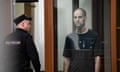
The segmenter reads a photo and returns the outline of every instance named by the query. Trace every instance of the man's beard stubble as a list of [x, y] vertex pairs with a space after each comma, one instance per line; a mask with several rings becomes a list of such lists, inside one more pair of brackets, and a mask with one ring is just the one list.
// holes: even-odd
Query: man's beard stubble
[[77, 29], [82, 30], [83, 27], [85, 27], [85, 23], [83, 24], [82, 24], [79, 26], [75, 26]]

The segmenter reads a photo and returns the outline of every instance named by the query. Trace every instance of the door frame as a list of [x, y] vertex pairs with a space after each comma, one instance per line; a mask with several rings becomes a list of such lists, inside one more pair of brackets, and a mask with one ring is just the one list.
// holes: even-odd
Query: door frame
[[117, 44], [116, 41], [116, 0], [111, 0], [111, 60], [112, 68], [112, 72], [117, 72], [117, 56], [116, 53], [117, 55], [116, 51], [116, 47], [117, 49], [116, 44]]
[[45, 21], [45, 72], [54, 72], [54, 32], [53, 28], [54, 30], [53, 21], [53, 0], [43, 0], [45, 1], [44, 5], [45, 9], [45, 19], [44, 17]]

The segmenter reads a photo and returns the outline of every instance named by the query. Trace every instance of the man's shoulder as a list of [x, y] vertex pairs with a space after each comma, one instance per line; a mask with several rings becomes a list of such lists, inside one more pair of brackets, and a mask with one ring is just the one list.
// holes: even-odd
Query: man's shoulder
[[89, 29], [88, 34], [95, 36], [98, 36], [98, 33], [95, 31], [91, 29]]
[[72, 36], [78, 35], [78, 34], [74, 32], [70, 32], [72, 33], [67, 34], [67, 37]]
[[66, 37], [68, 39], [73, 39], [71, 40], [75, 39], [78, 39], [78, 34], [74, 32], [69, 33]]

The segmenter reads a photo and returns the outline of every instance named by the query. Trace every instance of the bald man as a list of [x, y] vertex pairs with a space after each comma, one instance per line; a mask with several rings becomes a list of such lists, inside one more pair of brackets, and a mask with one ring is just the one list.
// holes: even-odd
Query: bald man
[[100, 70], [100, 56], [102, 55], [100, 51], [101, 51], [99, 47], [100, 47], [98, 41], [97, 42], [98, 38], [98, 34], [94, 31], [90, 29], [89, 29], [85, 26], [85, 22], [87, 18], [86, 11], [82, 8], [79, 8], [75, 9], [75, 10], [73, 14], [74, 27], [74, 31], [68, 35], [66, 37], [64, 49], [63, 55], [64, 57], [64, 72], [99, 72]]

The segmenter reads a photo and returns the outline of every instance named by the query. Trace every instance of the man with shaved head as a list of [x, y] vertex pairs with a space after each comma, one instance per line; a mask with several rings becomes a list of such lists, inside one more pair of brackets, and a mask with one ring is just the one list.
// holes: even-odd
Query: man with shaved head
[[67, 36], [65, 42], [64, 50], [63, 54], [64, 58], [64, 72], [99, 72], [100, 70], [100, 57], [102, 54], [101, 49], [97, 40], [98, 40], [98, 34], [94, 31], [90, 29], [89, 29], [85, 26], [85, 22], [87, 18], [87, 16], [86, 11], [82, 8], [78, 8], [74, 10], [73, 14], [74, 30], [73, 32], [68, 35]]

